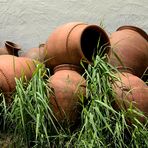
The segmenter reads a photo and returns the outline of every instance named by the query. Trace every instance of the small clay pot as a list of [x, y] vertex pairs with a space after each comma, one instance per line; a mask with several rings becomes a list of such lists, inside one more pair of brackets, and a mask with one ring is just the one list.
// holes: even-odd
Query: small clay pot
[[38, 48], [32, 48], [28, 50], [28, 51], [21, 55], [21, 57], [25, 57], [29, 58], [42, 62], [44, 62], [46, 52], [45, 54], [45, 52], [44, 48], [45, 44], [40, 44]]
[[56, 117], [59, 122], [65, 122], [65, 121], [71, 125], [76, 123], [77, 122], [80, 116], [80, 105], [79, 103], [80, 97], [85, 96], [86, 86], [86, 82], [84, 78], [79, 74], [80, 70], [80, 67], [73, 65], [68, 64], [65, 64], [57, 66], [54, 69], [54, 75], [52, 75], [49, 79], [48, 84], [50, 88], [52, 88], [54, 94], [50, 96], [50, 104]]
[[18, 56], [19, 49], [20, 51], [21, 49], [21, 48], [18, 44], [8, 41], [5, 42], [5, 47], [1, 48], [0, 49], [0, 55], [11, 55]]
[[15, 90], [16, 83], [15, 82], [15, 78], [21, 78], [23, 76], [26, 78], [23, 80], [30, 80], [35, 69], [35, 64], [31, 59], [27, 58], [23, 58], [10, 55], [1, 55], [0, 58], [0, 90], [4, 93], [10, 93]]
[[[53, 68], [58, 65], [64, 64], [66, 63], [80, 66], [80, 61], [83, 59], [88, 63], [92, 62], [92, 57], [98, 53], [96, 52], [102, 52], [102, 57], [105, 53], [107, 54], [109, 53], [110, 45], [108, 36], [104, 30], [100, 27], [96, 25], [89, 25], [84, 23], [78, 22], [71, 22], [73, 23], [68, 23], [58, 27], [49, 37], [47, 40], [45, 47], [46, 53], [46, 61], [47, 59], [46, 66], [52, 68]], [[98, 44], [100, 48], [97, 48]]]
[[[117, 73], [115, 74], [120, 80], [114, 83], [113, 86], [113, 87], [115, 94], [116, 109], [120, 109], [121, 108], [126, 110], [131, 107], [131, 104], [135, 110], [135, 108], [136, 108], [143, 112], [148, 118], [148, 87], [141, 79], [134, 75], [130, 73], [123, 72], [121, 73]], [[142, 117], [139, 117], [140, 121], [143, 122], [146, 120]]]
[[148, 36], [146, 32], [139, 28], [134, 26], [122, 26], [118, 28], [116, 32], [112, 33], [110, 37], [111, 47], [112, 45], [113, 50], [110, 56], [110, 62], [113, 66], [121, 68], [122, 66], [122, 69], [125, 68], [131, 69], [131, 72], [137, 76], [141, 78], [141, 77], [145, 71], [148, 66]]

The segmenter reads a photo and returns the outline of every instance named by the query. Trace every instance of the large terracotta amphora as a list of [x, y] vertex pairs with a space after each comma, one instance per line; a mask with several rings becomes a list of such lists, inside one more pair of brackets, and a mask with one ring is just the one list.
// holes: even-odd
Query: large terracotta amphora
[[54, 69], [54, 75], [52, 75], [49, 79], [49, 87], [52, 88], [53, 92], [53, 93], [50, 97], [50, 104], [52, 108], [56, 118], [57, 118], [59, 122], [63, 122], [67, 121], [67, 123], [71, 124], [71, 125], [76, 123], [77, 122], [80, 114], [80, 99], [85, 96], [86, 87], [85, 80], [80, 74], [81, 71], [79, 67], [74, 65], [67, 64], [63, 64], [63, 65], [56, 66]]
[[121, 26], [123, 27], [119, 27], [116, 32], [112, 33], [110, 37], [110, 40], [112, 48], [113, 49], [110, 58], [110, 63], [114, 66], [118, 68], [119, 70], [125, 68], [126, 70], [126, 68], [130, 69], [132, 73], [139, 77], [143, 77], [142, 76], [147, 68], [148, 68], [148, 36], [146, 32], [139, 28], [134, 26]]
[[79, 22], [71, 22], [58, 27], [55, 31], [53, 31], [47, 40], [45, 47], [46, 53], [46, 61], [47, 59], [46, 66], [52, 68], [53, 68], [58, 65], [67, 63], [70, 64], [76, 65], [80, 65], [81, 58], [88, 62], [91, 62], [92, 60], [93, 55], [97, 54], [97, 52], [102, 52], [102, 56], [106, 53], [108, 54], [110, 50], [110, 45], [108, 36], [104, 30], [100, 27], [96, 25], [91, 25]]
[[10, 55], [1, 55], [0, 58], [0, 90], [4, 93], [10, 93], [14, 90], [16, 85], [15, 78], [19, 78], [24, 77], [24, 80], [30, 80], [34, 71], [36, 67], [34, 61], [28, 58], [18, 57]]
[[[136, 76], [130, 73], [122, 72], [123, 73], [118, 73], [114, 74], [120, 79], [118, 81], [113, 84], [113, 88], [115, 93], [115, 101], [117, 106], [115, 107], [120, 108], [121, 108], [126, 110], [131, 107], [132, 107], [141, 111], [148, 117], [148, 85], [147, 87], [146, 83]], [[140, 117], [140, 121], [143, 122], [144, 120], [144, 118]]]

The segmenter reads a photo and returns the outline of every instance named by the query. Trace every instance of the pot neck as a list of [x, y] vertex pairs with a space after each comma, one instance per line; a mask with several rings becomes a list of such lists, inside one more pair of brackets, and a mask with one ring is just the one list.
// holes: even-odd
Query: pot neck
[[146, 32], [140, 28], [135, 26], [126, 25], [124, 26], [119, 27], [116, 31], [119, 31], [127, 29], [132, 30], [138, 33], [145, 39], [146, 39], [147, 42], [148, 40], [148, 36]]
[[70, 70], [75, 71], [81, 74], [82, 74], [84, 70], [83, 69], [82, 67], [76, 65], [70, 64], [63, 64], [56, 66], [53, 70], [55, 74], [57, 71], [64, 70]]

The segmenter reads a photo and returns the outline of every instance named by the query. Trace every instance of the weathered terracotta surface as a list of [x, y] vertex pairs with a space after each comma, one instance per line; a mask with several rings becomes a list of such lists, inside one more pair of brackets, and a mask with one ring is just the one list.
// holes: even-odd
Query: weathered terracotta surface
[[[83, 57], [87, 62], [91, 62], [92, 60], [92, 56], [97, 53], [97, 49], [98, 41], [101, 48], [102, 46], [102, 52], [104, 56], [105, 53], [109, 53], [109, 47], [110, 45], [108, 36], [104, 30], [100, 27], [96, 25], [91, 25], [79, 22], [71, 22], [58, 27], [55, 31], [53, 31], [47, 40], [45, 47], [45, 49], [47, 52], [46, 56], [46, 60], [48, 60], [46, 63], [47, 67], [49, 67], [53, 68], [58, 65], [67, 63], [69, 64], [80, 65], [80, 61]], [[104, 49], [103, 47], [107, 47], [105, 48]], [[104, 50], [104, 52], [103, 53], [103, 48]]]
[[[144, 112], [145, 115], [148, 116], [148, 87], [141, 79], [134, 75], [129, 73], [121, 72], [123, 73], [117, 73], [115, 74], [120, 80], [113, 84], [113, 87], [116, 94], [116, 102], [119, 108], [123, 108], [127, 110], [130, 106], [132, 102], [132, 104], [135, 108], [136, 107], [143, 112]], [[142, 117], [140, 120], [143, 121]]]
[[[132, 73], [139, 77], [141, 77], [145, 71], [148, 66], [148, 36], [146, 32], [139, 28], [134, 26], [123, 26], [119, 28], [118, 27], [117, 31], [111, 34], [110, 39], [111, 45], [113, 49], [113, 51], [110, 57], [110, 62], [113, 66], [118, 67], [124, 67], [130, 69]], [[117, 57], [118, 55], [118, 59]]]
[[15, 88], [16, 84], [15, 82], [15, 78], [21, 78], [23, 76], [27, 77], [26, 78], [26, 80], [30, 80], [35, 69], [35, 64], [31, 59], [27, 58], [17, 57], [10, 55], [1, 55], [0, 58], [0, 90], [1, 88], [2, 92], [7, 93], [12, 92]]
[[[49, 79], [49, 87], [51, 87], [54, 93], [54, 95], [50, 96], [50, 104], [52, 108], [56, 118], [57, 118], [59, 122], [66, 121], [66, 120], [71, 124], [75, 123], [78, 120], [80, 104], [79, 103], [79, 97], [84, 96], [85, 96], [86, 87], [85, 80], [76, 70], [76, 69], [80, 69], [73, 65], [65, 64], [63, 65], [65, 66], [61, 65], [58, 66], [54, 69], [55, 73]], [[62, 66], [62, 70], [61, 68]]]

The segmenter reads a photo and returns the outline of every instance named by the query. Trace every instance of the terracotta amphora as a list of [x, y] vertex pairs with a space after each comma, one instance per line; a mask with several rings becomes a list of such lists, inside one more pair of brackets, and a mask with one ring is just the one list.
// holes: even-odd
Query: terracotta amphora
[[112, 48], [112, 52], [110, 58], [110, 63], [114, 66], [120, 69], [126, 68], [130, 69], [132, 73], [141, 78], [143, 74], [148, 67], [148, 36], [146, 32], [139, 28], [134, 26], [122, 26], [118, 28], [116, 32], [112, 33], [110, 37], [110, 40]]
[[[113, 84], [113, 88], [115, 93], [115, 101], [117, 106], [115, 107], [120, 108], [121, 108], [126, 110], [132, 106], [135, 109], [137, 109], [141, 111], [148, 117], [148, 87], [144, 81], [143, 81], [138, 77], [130, 73], [124, 72], [120, 73], [116, 73], [115, 75], [120, 79], [118, 81]], [[144, 122], [145, 119], [142, 117], [139, 118], [141, 122]]]
[[83, 59], [89, 63], [92, 61], [92, 57], [98, 53], [96, 52], [101, 52], [102, 56], [106, 53], [108, 54], [110, 50], [110, 45], [108, 36], [104, 30], [100, 27], [96, 25], [92, 25], [79, 22], [71, 22], [58, 27], [58, 28], [53, 31], [47, 40], [45, 47], [46, 53], [46, 61], [47, 59], [46, 66], [52, 68], [53, 68], [58, 65], [67, 63], [69, 64], [78, 65], [79, 67], [81, 59]]
[[15, 83], [15, 78], [19, 78], [24, 77], [24, 80], [30, 80], [34, 71], [36, 67], [34, 61], [28, 58], [18, 57], [10, 55], [0, 55], [0, 90], [4, 93], [10, 93], [15, 90], [16, 82]]
[[86, 82], [85, 80], [80, 74], [81, 71], [79, 67], [74, 65], [68, 64], [61, 64], [63, 65], [56, 66], [54, 69], [54, 75], [52, 75], [49, 79], [48, 84], [51, 89], [52, 87], [53, 93], [50, 97], [50, 104], [56, 117], [59, 122], [65, 122], [71, 125], [76, 123], [78, 120], [80, 113], [80, 98], [84, 97], [85, 96], [86, 86]]

